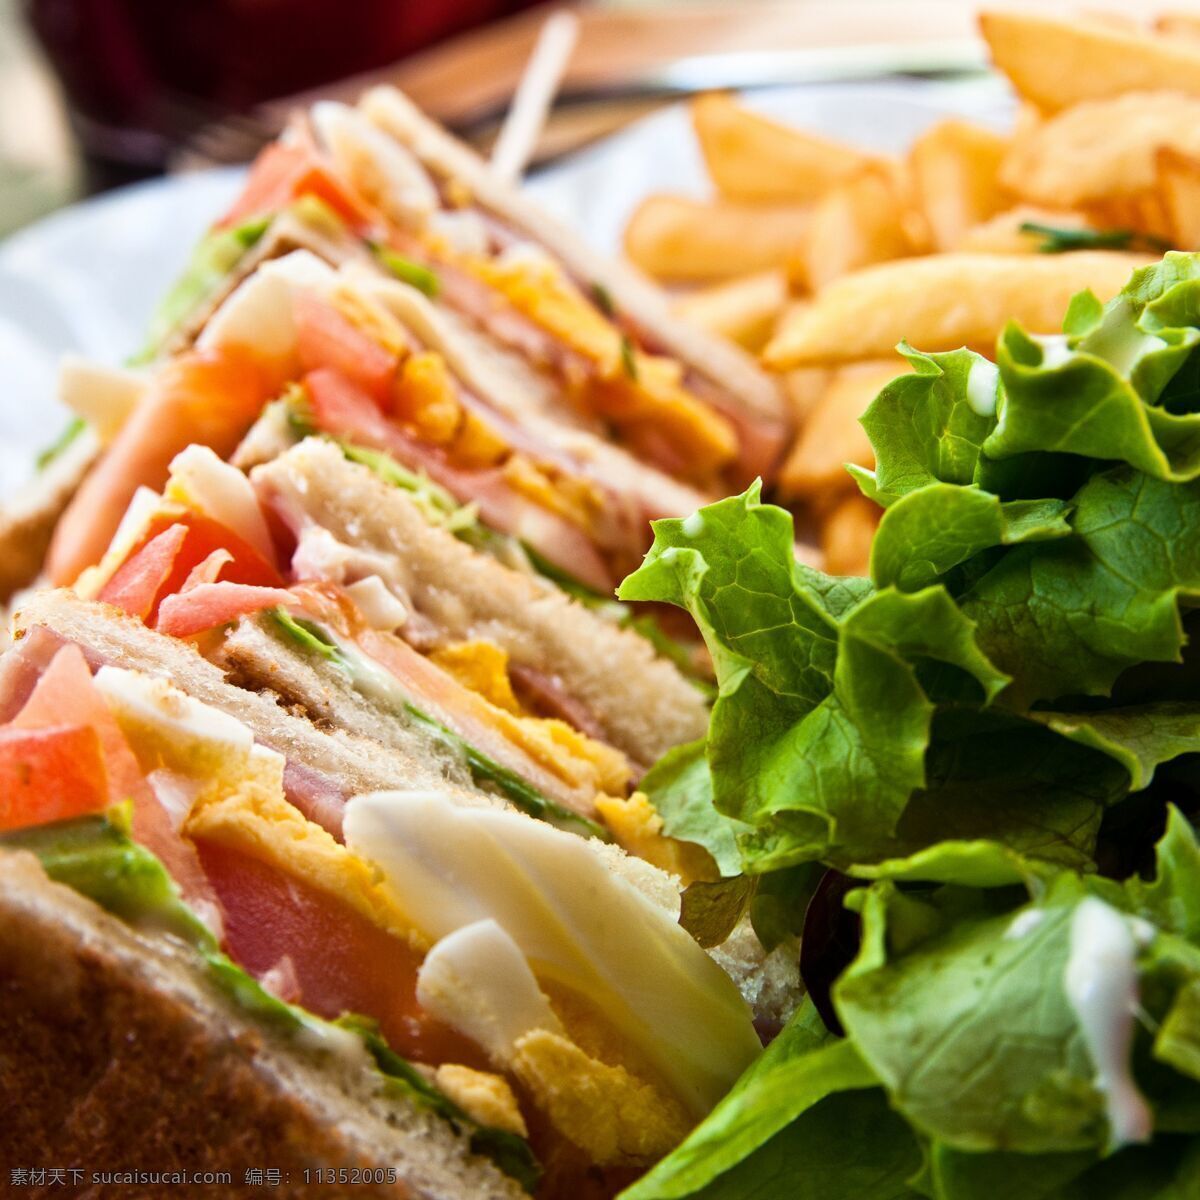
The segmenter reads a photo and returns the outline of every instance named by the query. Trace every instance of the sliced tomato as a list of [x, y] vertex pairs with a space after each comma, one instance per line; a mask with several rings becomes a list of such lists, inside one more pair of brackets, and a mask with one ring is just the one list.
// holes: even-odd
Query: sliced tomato
[[292, 593], [282, 588], [257, 587], [225, 581], [197, 584], [188, 590], [166, 596], [160, 604], [156, 626], [159, 632], [176, 637], [187, 637], [216, 627], [246, 615], [293, 601]]
[[156, 371], [150, 389], [76, 493], [57, 526], [47, 558], [47, 573], [56, 585], [72, 584], [83, 569], [101, 560], [138, 486], [161, 489], [167, 481], [170, 462], [180, 450], [193, 443], [210, 446], [222, 459], [232, 453], [269, 398], [273, 386], [257, 360], [243, 352], [228, 349], [217, 352], [190, 351]]
[[264, 559], [257, 549], [228, 527], [205, 515], [193, 511], [178, 519], [188, 527], [188, 537], [161, 594], [168, 595], [182, 590], [191, 574], [216, 553], [226, 551], [230, 557], [220, 570], [221, 577], [225, 580], [246, 585], [271, 587], [283, 586], [284, 581], [275, 564]]
[[322, 162], [311, 141], [275, 142], [265, 148], [255, 160], [243, 191], [218, 224], [219, 228], [235, 226], [255, 217], [275, 214], [303, 195], [314, 195], [328, 205], [355, 231], [370, 223], [370, 212], [331, 172]]
[[34, 732], [64, 724], [88, 727], [99, 740], [106, 774], [104, 805], [131, 799], [133, 806], [133, 838], [153, 852], [163, 863], [188, 900], [196, 903], [218, 923], [220, 911], [201, 869], [194, 847], [182, 838], [146, 780], [145, 773], [134, 752], [103, 697], [95, 687], [87, 662], [79, 646], [69, 643], [58, 650], [9, 728]]
[[436, 1064], [449, 1061], [488, 1069], [479, 1047], [425, 1013], [417, 1003], [415, 989], [419, 957], [406, 942], [378, 927], [345, 901], [242, 850], [200, 839], [197, 843], [202, 863], [226, 914], [226, 946], [233, 960], [260, 978], [289, 958], [289, 977], [298, 989], [300, 1003], [318, 1015], [333, 1019], [345, 1012], [357, 1012], [377, 1019], [384, 1037], [397, 1052], [416, 1061]]
[[330, 368], [368, 394], [381, 407], [387, 405], [398, 365], [398, 358], [374, 341], [334, 308], [311, 293], [298, 292], [293, 301], [299, 359], [305, 371]]
[[371, 444], [384, 447], [391, 436], [393, 428], [370, 395], [339, 372], [328, 368], [319, 368], [306, 373], [304, 384], [316, 422], [321, 429], [329, 433], [373, 439]]
[[188, 535], [187, 526], [176, 523], [149, 539], [120, 565], [98, 594], [98, 600], [111, 604], [144, 621], [149, 617], [159, 593], [171, 574], [176, 560]]
[[109, 788], [101, 742], [98, 733], [89, 726], [62, 725], [34, 730], [10, 726], [0, 729], [0, 830], [9, 830], [58, 821], [101, 811], [109, 804]]

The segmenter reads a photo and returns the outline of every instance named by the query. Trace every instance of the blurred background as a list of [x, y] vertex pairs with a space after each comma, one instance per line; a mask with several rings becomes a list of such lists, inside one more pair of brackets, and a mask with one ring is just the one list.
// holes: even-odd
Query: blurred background
[[[169, 170], [246, 160], [277, 128], [295, 99], [339, 84], [348, 95], [359, 90], [363, 76], [397, 81], [429, 110], [485, 149], [493, 137], [549, 6], [526, 0], [122, 0], [0, 0], [0, 235], [77, 198]], [[970, 18], [974, 5], [956, 0], [603, 0], [577, 6], [583, 24], [559, 105], [539, 144], [537, 158], [543, 162], [589, 142], [666, 102], [703, 87], [768, 85], [894, 73], [940, 73], [970, 70], [983, 63]]]

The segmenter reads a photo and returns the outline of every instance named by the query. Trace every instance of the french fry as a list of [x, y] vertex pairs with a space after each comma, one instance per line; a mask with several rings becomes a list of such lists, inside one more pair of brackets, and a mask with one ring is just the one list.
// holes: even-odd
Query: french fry
[[995, 66], [1009, 77], [1019, 95], [1051, 113], [1082, 103], [1139, 91], [1178, 90], [1200, 95], [1200, 47], [1188, 40], [1142, 30], [1128, 30], [1085, 19], [1041, 15], [1026, 11], [986, 11], [980, 14], [980, 27]]
[[[1113, 99], [1081, 104], [1054, 117], [1014, 143], [1001, 168], [1001, 182], [1024, 200], [1053, 207], [1076, 207], [1124, 196], [1136, 196], [1156, 186], [1156, 149], [1166, 145], [1185, 154], [1200, 155], [1200, 98], [1170, 92], [1130, 94]], [[1200, 74], [1200, 50], [1196, 70]]]
[[834, 373], [832, 369], [820, 367], [805, 367], [788, 372], [782, 377], [783, 387], [792, 415], [794, 426], [799, 427], [807, 420], [824, 394], [832, 380]]
[[706, 202], [669, 195], [654, 195], [641, 202], [625, 229], [625, 251], [630, 260], [657, 279], [675, 282], [700, 282], [721, 280], [781, 266], [802, 246], [810, 223], [810, 208], [796, 205], [744, 205], [721, 200]]
[[1156, 156], [1160, 195], [1166, 212], [1172, 243], [1179, 248], [1189, 250], [1200, 249], [1200, 159], [1189, 157], [1169, 148], [1161, 148]]
[[788, 298], [787, 280], [783, 270], [774, 270], [743, 276], [681, 296], [675, 302], [674, 308], [677, 314], [711, 332], [735, 342], [753, 352], [758, 352], [770, 337], [778, 317]]
[[1072, 295], [1088, 287], [1105, 301], [1121, 289], [1132, 271], [1155, 256], [1111, 251], [1081, 251], [1066, 254], [1025, 256], [951, 253], [882, 264], [839, 279], [817, 296], [811, 306], [782, 328], [763, 353], [768, 366], [779, 369], [886, 357], [903, 337], [927, 352], [990, 344], [1011, 317], [1035, 333], [1056, 332]]
[[694, 99], [691, 110], [694, 128], [712, 180], [724, 197], [745, 202], [813, 200], [830, 187], [875, 160], [875, 156], [845, 144], [801, 131], [752, 112], [725, 93], [710, 93]]
[[1022, 230], [1022, 226], [1034, 224], [1052, 228], [1085, 230], [1094, 227], [1085, 214], [1076, 210], [1056, 210], [1027, 205], [1019, 205], [998, 214], [966, 231], [955, 248], [959, 252], [1003, 254], [1037, 254], [1042, 239], [1036, 234]]
[[1180, 12], [1165, 12], [1159, 15], [1154, 26], [1157, 32], [1169, 37], [1190, 38], [1200, 40], [1200, 12]]
[[913, 253], [913, 247], [900, 222], [901, 199], [894, 174], [885, 166], [872, 166], [865, 169], [852, 178], [831, 188], [814, 208], [806, 246], [802, 256], [808, 285], [816, 292], [840, 276], [872, 264]]
[[909, 369], [903, 359], [894, 356], [887, 360], [853, 364], [839, 369], [814, 405], [778, 475], [778, 489], [786, 498], [816, 500], [832, 492], [854, 489], [855, 484], [844, 468], [848, 462], [867, 467], [875, 465], [872, 447], [859, 419], [880, 390], [889, 382]]
[[998, 172], [1009, 144], [1007, 138], [985, 127], [965, 121], [952, 119], [940, 122], [918, 138], [910, 150], [909, 162], [916, 200], [928, 224], [934, 248], [944, 250], [955, 246], [967, 230], [999, 212], [1006, 205], [1006, 195], [998, 180]]
[[861, 494], [848, 495], [826, 517], [820, 529], [820, 543], [825, 562], [824, 568], [830, 575], [869, 575], [870, 550], [875, 531], [883, 511]]

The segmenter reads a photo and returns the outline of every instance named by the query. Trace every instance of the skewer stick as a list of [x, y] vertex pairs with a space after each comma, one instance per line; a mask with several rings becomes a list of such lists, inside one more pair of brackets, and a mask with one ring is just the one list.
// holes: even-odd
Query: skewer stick
[[548, 114], [574, 50], [579, 34], [579, 19], [573, 11], [561, 10], [550, 16], [542, 26], [493, 149], [491, 163], [493, 170], [504, 179], [513, 183], [519, 182], [537, 146]]

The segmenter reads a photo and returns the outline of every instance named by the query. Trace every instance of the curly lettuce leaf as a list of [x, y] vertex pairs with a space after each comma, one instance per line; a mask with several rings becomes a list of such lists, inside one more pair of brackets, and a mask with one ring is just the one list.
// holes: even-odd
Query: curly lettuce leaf
[[935, 584], [956, 567], [989, 548], [1068, 537], [1072, 530], [1066, 518], [1068, 503], [1057, 499], [1002, 502], [999, 497], [981, 489], [934, 482], [910, 492], [887, 507], [872, 544], [870, 562], [871, 577], [877, 586], [913, 591]]
[[[1067, 990], [1068, 964], [1079, 951], [1075, 921], [1080, 905], [1100, 900], [1129, 924], [1136, 951], [1140, 1007], [1147, 1028], [1136, 1032], [1132, 1061], [1135, 1077], [1157, 1112], [1160, 1129], [1195, 1132], [1200, 1126], [1200, 948], [1151, 918], [1171, 910], [1161, 902], [1167, 892], [1190, 912], [1199, 878], [1194, 832], [1177, 813], [1158, 847], [1155, 903], [1146, 903], [1144, 882], [1123, 887], [1111, 881], [1067, 873], [1027, 881], [1035, 898], [1016, 908], [1002, 906], [1006, 891], [979, 892], [951, 886], [932, 893], [903, 893], [892, 883], [876, 884], [849, 900], [862, 914], [864, 933], [859, 956], [834, 988], [836, 1009], [849, 1038], [879, 1076], [894, 1105], [915, 1128], [945, 1148], [974, 1153], [1018, 1151], [1024, 1154], [1101, 1153], [1110, 1147], [1109, 1109], [1079, 1011]], [[1116, 1016], [1136, 1027], [1134, 1010]]]
[[1179, 662], [1184, 639], [1179, 604], [1200, 590], [1200, 483], [1175, 485], [1120, 466], [1092, 477], [1074, 498], [1073, 537], [1013, 547], [960, 597], [961, 611], [977, 625], [979, 644], [999, 668], [1015, 677], [1007, 701], [1018, 706], [1075, 695], [1107, 695], [1121, 672], [1141, 662]]
[[809, 1001], [805, 1002], [783, 1031], [710, 1114], [676, 1150], [622, 1194], [622, 1200], [666, 1200], [697, 1195], [731, 1171], [734, 1185], [744, 1182], [739, 1170], [778, 1134], [834, 1094], [874, 1087], [877, 1081], [849, 1042], [830, 1037]]
[[967, 350], [925, 355], [904, 344], [898, 348], [913, 370], [886, 385], [860, 420], [874, 447], [877, 467], [873, 473], [857, 469], [852, 471], [867, 494], [885, 507], [908, 493], [937, 482], [966, 485], [974, 480], [983, 443], [994, 427], [1000, 377], [994, 365], [979, 354]]
[[924, 785], [924, 761], [934, 707], [918, 679], [919, 665], [933, 662], [959, 674], [985, 703], [1008, 683], [976, 645], [973, 628], [943, 588], [915, 592], [823, 585], [794, 561], [792, 518], [782, 510], [760, 504], [757, 485], [743, 495], [709, 506], [690, 519], [655, 522], [655, 542], [642, 567], [621, 585], [622, 599], [667, 601], [686, 608], [696, 621], [713, 657], [719, 685], [706, 750], [716, 812], [756, 828], [738, 835], [744, 863], [753, 870], [773, 869], [833, 854], [843, 858], [870, 857], [892, 833], [912, 793]]

